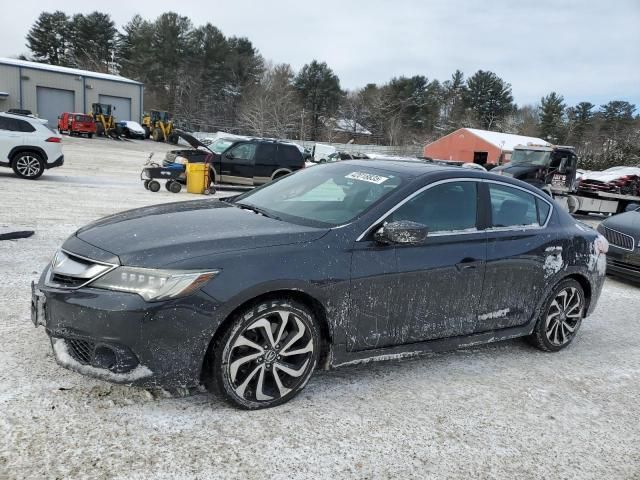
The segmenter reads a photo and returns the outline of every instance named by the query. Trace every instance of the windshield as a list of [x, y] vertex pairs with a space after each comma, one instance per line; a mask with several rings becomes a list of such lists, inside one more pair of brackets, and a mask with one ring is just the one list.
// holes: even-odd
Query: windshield
[[224, 152], [227, 148], [233, 144], [233, 141], [228, 139], [221, 138], [216, 140], [207, 147], [214, 153], [219, 154], [220, 154]]
[[551, 152], [547, 151], [531, 150], [523, 150], [517, 149], [513, 150], [510, 163], [512, 165], [532, 165], [545, 166], [549, 164]]
[[375, 203], [387, 195], [401, 184], [401, 178], [388, 172], [358, 165], [346, 165], [341, 162], [302, 170], [235, 198], [234, 203], [258, 209], [271, 216], [295, 223], [316, 226], [337, 226], [351, 221]]

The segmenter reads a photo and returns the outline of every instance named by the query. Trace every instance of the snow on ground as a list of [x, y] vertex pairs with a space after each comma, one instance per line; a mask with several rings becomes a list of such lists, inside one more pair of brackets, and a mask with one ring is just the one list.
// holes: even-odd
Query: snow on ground
[[201, 197], [189, 194], [151, 193], [143, 189], [137, 176], [148, 151], [155, 150], [160, 158], [168, 146], [147, 141], [122, 142], [65, 138], [66, 165], [33, 182], [16, 179], [9, 170], [0, 170], [0, 229], [36, 229], [33, 238], [0, 242], [0, 446], [0, 479], [9, 478], [168, 478], [420, 478], [554, 478], [625, 479], [640, 477], [640, 288], [608, 278], [597, 312], [584, 322], [576, 342], [558, 354], [542, 353], [519, 340], [410, 360], [381, 362], [316, 373], [300, 396], [282, 407], [250, 413], [233, 409], [217, 397], [201, 392], [188, 397], [115, 385], [79, 375], [56, 366], [45, 332], [29, 323], [30, 281], [36, 278], [62, 241], [78, 227], [105, 214], [148, 204]]

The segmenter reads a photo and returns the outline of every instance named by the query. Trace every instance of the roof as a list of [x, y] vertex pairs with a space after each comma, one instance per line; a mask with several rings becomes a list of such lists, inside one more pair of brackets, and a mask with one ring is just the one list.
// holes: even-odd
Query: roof
[[519, 135], [497, 132], [483, 130], [471, 128], [465, 128], [461, 130], [466, 130], [487, 142], [503, 150], [512, 151], [516, 145], [525, 145], [530, 144], [547, 146], [551, 146], [551, 144], [540, 138]]
[[0, 64], [20, 67], [38, 70], [48, 71], [91, 78], [114, 81], [122, 83], [128, 83], [137, 85], [141, 85], [143, 83], [117, 75], [107, 74], [78, 69], [47, 64], [22, 60], [0, 57]]

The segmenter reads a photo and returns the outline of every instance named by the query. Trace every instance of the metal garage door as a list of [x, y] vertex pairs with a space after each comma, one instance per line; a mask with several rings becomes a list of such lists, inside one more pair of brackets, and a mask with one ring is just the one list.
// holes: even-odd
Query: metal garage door
[[[105, 104], [110, 104], [115, 107], [115, 111], [113, 113], [117, 121], [130, 120], [135, 120], [131, 118], [131, 98], [113, 96], [105, 95], [99, 95], [99, 102]], [[138, 122], [141, 119], [137, 119]]]
[[36, 86], [37, 100], [37, 112], [40, 117], [49, 120], [48, 126], [53, 129], [57, 128], [57, 119], [60, 114], [64, 112], [75, 112], [75, 95], [73, 91]]

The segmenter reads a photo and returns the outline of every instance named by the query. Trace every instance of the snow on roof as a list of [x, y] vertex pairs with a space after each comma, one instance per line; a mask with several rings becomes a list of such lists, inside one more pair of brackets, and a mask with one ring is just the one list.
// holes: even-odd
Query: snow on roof
[[8, 58], [0, 58], [0, 64], [9, 65], [32, 69], [49, 71], [87, 77], [92, 78], [115, 81], [139, 85], [143, 84], [137, 81], [116, 75], [95, 72], [73, 68], [59, 66], [42, 63], [28, 61]]
[[365, 135], [371, 135], [372, 133], [363, 126], [354, 120], [342, 118], [335, 120], [335, 126], [334, 130], [337, 131], [360, 134]]
[[522, 145], [533, 144], [536, 145], [551, 146], [551, 144], [539, 138], [512, 134], [503, 133], [470, 128], [464, 128], [469, 132], [481, 138], [485, 141], [503, 150], [512, 151], [516, 145]]

